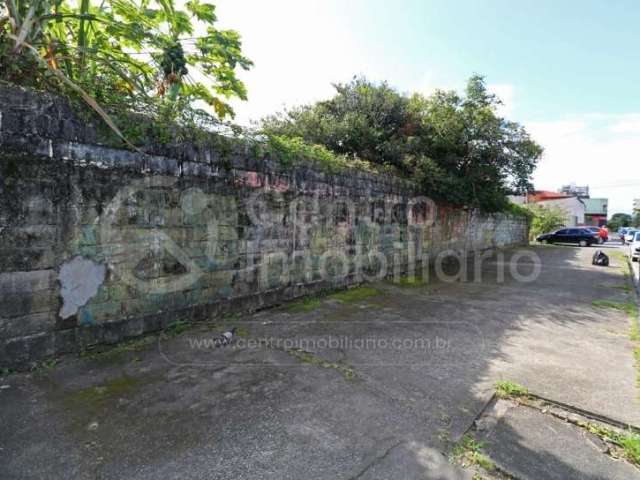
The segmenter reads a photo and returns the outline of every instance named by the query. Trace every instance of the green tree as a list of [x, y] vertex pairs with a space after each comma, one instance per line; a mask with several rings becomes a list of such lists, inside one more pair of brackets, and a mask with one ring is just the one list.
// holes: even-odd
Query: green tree
[[607, 223], [609, 229], [614, 232], [618, 231], [621, 227], [627, 227], [631, 225], [632, 219], [631, 215], [624, 213], [614, 213], [611, 217]]
[[516, 123], [501, 118], [496, 112], [502, 101], [487, 91], [483, 77], [474, 76], [469, 79], [464, 97], [452, 92], [438, 91], [429, 98], [414, 97], [414, 102], [421, 104], [415, 109], [421, 112], [422, 130], [427, 133], [420, 143], [420, 148], [409, 162], [413, 162], [418, 177], [424, 185], [426, 192], [436, 199], [471, 206], [478, 206], [489, 211], [505, 209], [507, 205], [506, 196], [510, 193], [524, 193], [531, 188], [531, 176], [543, 149], [532, 140], [523, 127]]
[[493, 211], [507, 208], [507, 194], [527, 191], [531, 186], [531, 176], [542, 150], [519, 124], [505, 120], [496, 113], [501, 101], [488, 92], [482, 77], [474, 76], [469, 80], [464, 96], [451, 92], [438, 91], [430, 97], [402, 95], [385, 83], [378, 84], [356, 77], [351, 83], [335, 85], [336, 93], [332, 99], [311, 105], [296, 108], [264, 119], [261, 125], [263, 133], [271, 136], [298, 137], [311, 144], [320, 144], [337, 153], [360, 158], [376, 164], [390, 165], [420, 183], [425, 193], [436, 200]]
[[349, 84], [335, 84], [336, 93], [333, 98], [311, 105], [298, 107], [266, 118], [260, 123], [262, 132], [272, 136], [298, 137], [311, 144], [321, 144], [336, 153], [352, 156], [380, 165], [391, 165], [402, 169], [404, 155], [408, 152], [410, 131], [417, 122], [412, 122], [412, 116], [409, 111], [409, 100], [384, 83], [376, 84], [363, 78], [354, 78]]
[[118, 105], [141, 111], [160, 112], [178, 118], [195, 105], [207, 103], [220, 119], [234, 114], [226, 99], [233, 97], [246, 99], [246, 88], [236, 76], [236, 68], [247, 69], [253, 64], [241, 53], [240, 37], [236, 31], [216, 29], [215, 5], [193, 0], [184, 3], [184, 9], [177, 8], [175, 0], [80, 0], [76, 3], [63, 0], [0, 0], [0, 77], [11, 82], [40, 88], [60, 90], [61, 84], [74, 86], [104, 105]]

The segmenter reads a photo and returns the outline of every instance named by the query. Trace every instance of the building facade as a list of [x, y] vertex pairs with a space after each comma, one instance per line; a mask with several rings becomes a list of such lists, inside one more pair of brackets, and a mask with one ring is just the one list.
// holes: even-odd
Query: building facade
[[587, 198], [582, 200], [585, 204], [585, 225], [592, 226], [603, 226], [607, 224], [608, 208], [608, 199], [604, 198]]

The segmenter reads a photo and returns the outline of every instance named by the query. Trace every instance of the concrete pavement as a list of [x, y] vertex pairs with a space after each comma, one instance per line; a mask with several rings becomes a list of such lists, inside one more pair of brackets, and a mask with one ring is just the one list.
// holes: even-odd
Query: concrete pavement
[[[640, 425], [640, 411], [629, 319], [624, 311], [595, 307], [593, 300], [628, 302], [631, 295], [625, 290], [624, 263], [613, 257], [609, 269], [590, 265], [593, 248], [553, 246], [528, 249], [526, 254], [512, 250], [484, 260], [479, 268], [470, 261], [466, 280], [448, 283], [432, 277], [426, 282], [384, 283], [237, 318], [218, 319], [182, 333], [175, 329], [163, 338], [144, 341], [100, 355], [63, 359], [61, 365], [29, 374], [14, 374], [0, 379], [0, 478], [201, 479], [298, 479], [469, 478], [473, 474], [449, 463], [446, 455], [491, 398], [496, 380], [507, 379], [524, 385], [537, 394], [631, 424]], [[242, 327], [234, 348], [207, 348], [207, 340], [231, 325]], [[511, 448], [526, 447], [526, 439], [513, 438]], [[542, 261], [539, 276], [535, 276], [535, 257]], [[511, 268], [519, 256], [517, 271]]]

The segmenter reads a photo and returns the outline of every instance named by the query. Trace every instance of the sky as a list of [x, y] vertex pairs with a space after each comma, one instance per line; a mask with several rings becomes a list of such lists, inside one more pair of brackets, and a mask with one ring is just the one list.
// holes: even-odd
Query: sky
[[331, 97], [332, 83], [349, 81], [356, 74], [375, 80], [385, 80], [400, 91], [430, 93], [435, 89], [462, 89], [467, 78], [476, 72], [485, 76], [489, 87], [505, 101], [501, 114], [524, 125], [545, 151], [533, 178], [536, 189], [556, 190], [564, 184], [590, 185], [592, 197], [609, 197], [609, 212], [631, 212], [633, 198], [640, 198], [640, 50], [638, 43], [640, 3], [635, 0], [596, 1], [592, 0], [394, 0], [215, 0], [220, 28], [236, 29], [242, 36], [244, 53], [256, 64], [250, 71], [239, 74], [249, 90], [248, 102], [233, 101], [238, 123], [246, 124], [283, 108]]

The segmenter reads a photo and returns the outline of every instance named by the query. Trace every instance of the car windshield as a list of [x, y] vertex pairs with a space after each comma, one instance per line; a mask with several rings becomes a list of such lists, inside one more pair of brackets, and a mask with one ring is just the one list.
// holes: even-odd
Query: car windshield
[[640, 241], [640, 231], [637, 231], [635, 234], [634, 241]]

